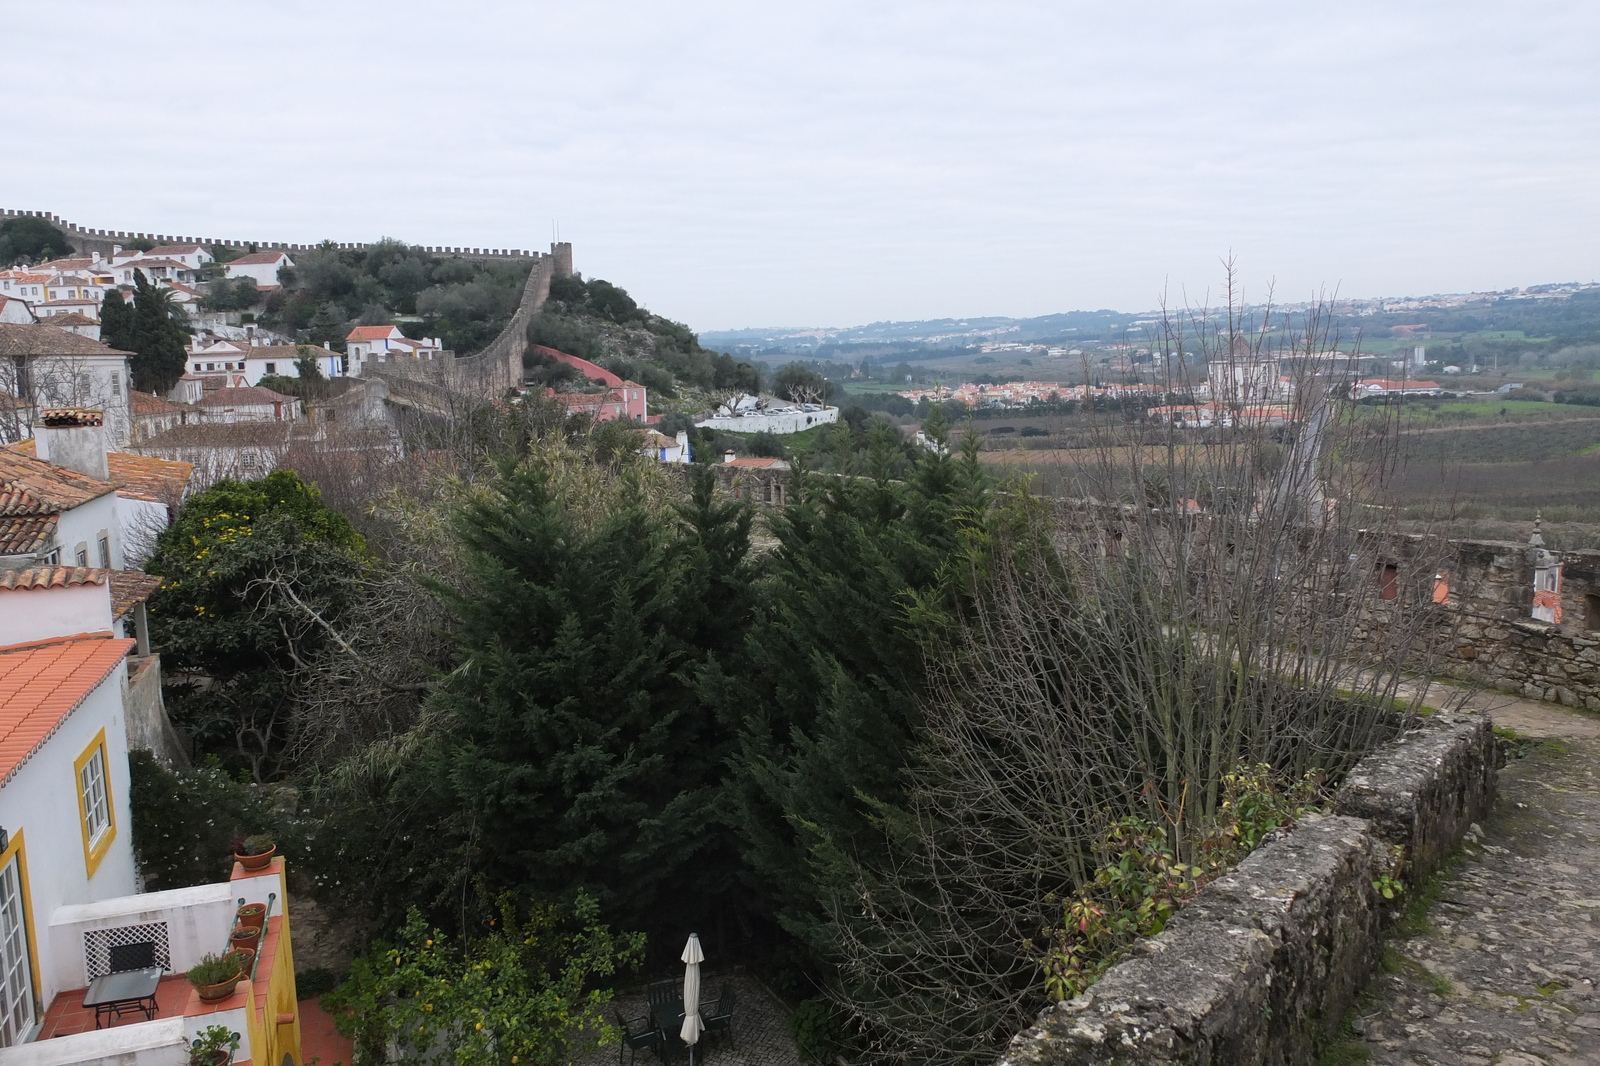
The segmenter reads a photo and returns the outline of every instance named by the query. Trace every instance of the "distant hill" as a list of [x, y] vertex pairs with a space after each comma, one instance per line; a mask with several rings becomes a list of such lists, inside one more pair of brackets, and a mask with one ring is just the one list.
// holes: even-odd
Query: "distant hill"
[[[841, 348], [853, 355], [872, 355], [874, 345], [905, 356], [921, 349], [924, 358], [936, 358], [940, 349], [962, 349], [993, 342], [1060, 344], [1142, 338], [1161, 320], [1159, 310], [1133, 312], [1103, 309], [1018, 318], [998, 316], [879, 322], [847, 327], [778, 327], [702, 331], [701, 344], [751, 357], [773, 359], [791, 355], [826, 358]], [[1368, 339], [1424, 339], [1486, 333], [1521, 333], [1527, 338], [1547, 338], [1565, 343], [1600, 342], [1600, 286], [1566, 283], [1492, 293], [1448, 294], [1341, 301], [1335, 306], [1336, 323], [1346, 337], [1358, 331]], [[1291, 324], [1305, 314], [1307, 304], [1283, 304], [1273, 310]]]

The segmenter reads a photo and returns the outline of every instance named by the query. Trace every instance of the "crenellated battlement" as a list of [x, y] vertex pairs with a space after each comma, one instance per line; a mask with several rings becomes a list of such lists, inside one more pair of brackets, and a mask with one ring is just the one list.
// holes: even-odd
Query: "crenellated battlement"
[[[84, 254], [96, 251], [108, 257], [117, 243], [125, 247], [132, 241], [147, 240], [162, 244], [188, 243], [263, 251], [280, 250], [291, 253], [319, 248], [321, 244], [303, 244], [279, 241], [202, 237], [88, 228], [65, 220], [49, 212], [0, 208], [0, 223], [15, 217], [42, 217], [61, 229], [78, 252]], [[428, 254], [485, 260], [527, 261], [561, 255], [562, 245], [554, 245], [551, 253], [517, 249], [418, 245]], [[364, 250], [374, 245], [365, 242], [333, 243], [338, 250]], [[570, 250], [566, 253], [570, 265]]]

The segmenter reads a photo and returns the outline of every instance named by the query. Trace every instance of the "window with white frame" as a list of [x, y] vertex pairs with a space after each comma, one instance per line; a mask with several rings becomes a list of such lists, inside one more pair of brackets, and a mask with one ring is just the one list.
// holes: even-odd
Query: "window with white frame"
[[16, 1045], [29, 1036], [35, 1020], [35, 999], [27, 937], [20, 858], [15, 853], [0, 869], [0, 1048]]
[[105, 747], [101, 744], [95, 747], [78, 771], [80, 793], [85, 830], [91, 849], [101, 841], [111, 824], [111, 818], [106, 780]]

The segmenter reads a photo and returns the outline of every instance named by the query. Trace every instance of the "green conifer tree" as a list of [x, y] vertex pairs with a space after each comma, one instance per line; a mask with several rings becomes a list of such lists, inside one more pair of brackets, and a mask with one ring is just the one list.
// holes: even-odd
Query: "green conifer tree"
[[184, 373], [187, 335], [175, 317], [170, 290], [152, 285], [141, 270], [135, 270], [134, 305], [132, 376], [135, 389], [163, 394], [170, 389]]
[[118, 289], [111, 289], [106, 295], [100, 307], [100, 339], [112, 348], [122, 351], [132, 351], [135, 341], [134, 313]]
[[[927, 455], [903, 483], [888, 477], [897, 456], [890, 441], [875, 438], [865, 461], [871, 476], [852, 480], [819, 479], [772, 524], [779, 543], [770, 580], [762, 586], [738, 689], [724, 688], [719, 704], [743, 708], [740, 745], [729, 787], [752, 890], [762, 896], [782, 927], [800, 940], [815, 962], [828, 955], [830, 904], [847, 884], [851, 872], [838, 856], [879, 854], [883, 837], [873, 818], [903, 798], [903, 774], [917, 736], [925, 680], [918, 626], [934, 625], [955, 606], [960, 582], [949, 566], [968, 533], [982, 527], [990, 500], [974, 452], [957, 459], [942, 453]], [[942, 423], [927, 427], [943, 445]]]
[[451, 610], [458, 665], [432, 701], [448, 725], [429, 774], [446, 801], [472, 825], [479, 874], [490, 887], [513, 886], [549, 897], [589, 891], [615, 919], [633, 927], [682, 933], [683, 923], [715, 912], [718, 885], [732, 885], [731, 843], [712, 823], [721, 765], [731, 744], [695, 691], [694, 677], [709, 664], [706, 643], [732, 644], [738, 633], [717, 636], [716, 612], [737, 598], [748, 518], [699, 494], [677, 524], [630, 504], [586, 531], [553, 494], [545, 470], [528, 463], [502, 472], [494, 487], [460, 512], [455, 523], [470, 581], [465, 591], [441, 590]]

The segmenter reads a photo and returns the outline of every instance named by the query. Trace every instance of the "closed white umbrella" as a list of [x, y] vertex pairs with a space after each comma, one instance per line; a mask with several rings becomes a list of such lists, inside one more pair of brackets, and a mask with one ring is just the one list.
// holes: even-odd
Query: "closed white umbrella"
[[700, 1000], [700, 965], [704, 957], [697, 934], [691, 933], [680, 959], [686, 964], [683, 991], [683, 1001], [684, 1019], [680, 1033], [681, 1040], [690, 1047], [690, 1060], [693, 1064], [694, 1048], [704, 1028], [699, 1012]]

